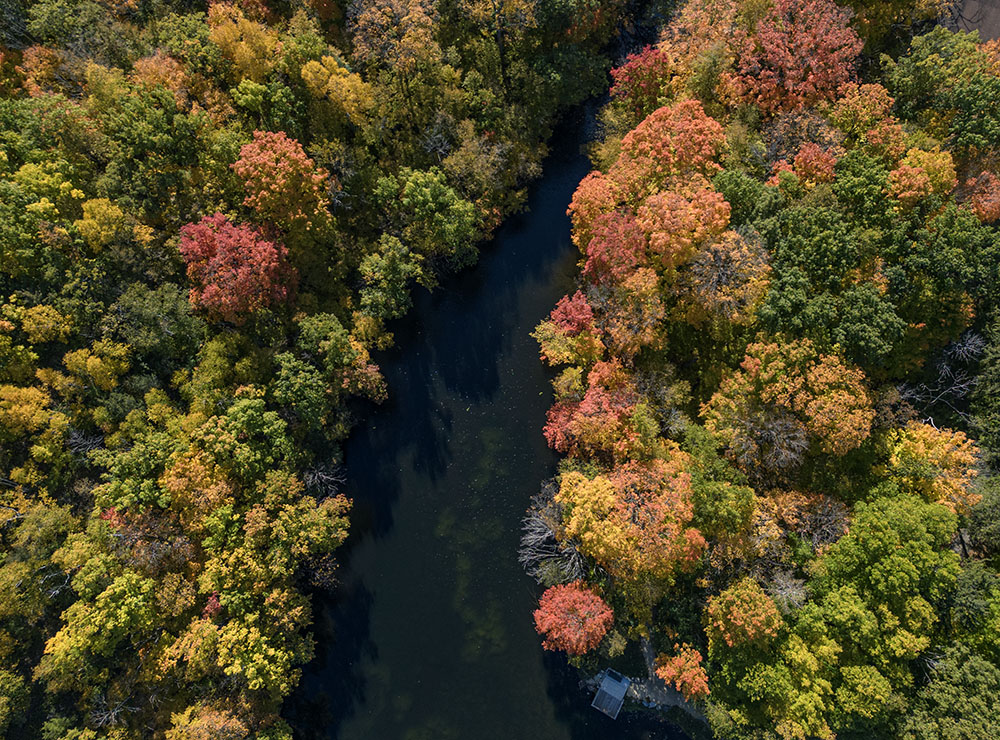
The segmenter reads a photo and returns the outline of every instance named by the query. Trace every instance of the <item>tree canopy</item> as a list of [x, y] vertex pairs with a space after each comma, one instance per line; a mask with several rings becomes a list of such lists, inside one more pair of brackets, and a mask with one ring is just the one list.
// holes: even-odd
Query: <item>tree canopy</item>
[[[632, 639], [653, 650], [648, 672], [699, 706], [717, 738], [980, 738], [996, 732], [990, 695], [998, 654], [997, 442], [997, 155], [993, 90], [1000, 82], [997, 45], [939, 27], [923, 34], [905, 30], [932, 10], [921, 4], [688, 0], [662, 29], [659, 42], [629, 56], [613, 71], [610, 97], [600, 115], [603, 139], [590, 147], [594, 168], [580, 183], [569, 207], [581, 271], [578, 285], [535, 330], [542, 360], [556, 370], [544, 437], [562, 456], [555, 496], [543, 520], [564, 554], [533, 573], [552, 589], [565, 582], [598, 594], [615, 609], [615, 630], [587, 647], [588, 655], [614, 661]], [[588, 668], [598, 662], [574, 647], [571, 662]]]
[[309, 590], [335, 583], [335, 550], [346, 537], [350, 504], [342, 494], [341, 445], [368, 402], [383, 402], [388, 392], [373, 354], [393, 344], [387, 325], [407, 312], [415, 285], [428, 287], [477, 261], [478, 244], [525, 201], [526, 186], [537, 174], [557, 115], [602, 88], [610, 61], [603, 53], [625, 11], [624, 2], [434, 2], [421, 0], [213, 3], [29, 0], [0, 7], [0, 590], [0, 735], [54, 740], [225, 737], [288, 740], [292, 735], [278, 713], [313, 653]]

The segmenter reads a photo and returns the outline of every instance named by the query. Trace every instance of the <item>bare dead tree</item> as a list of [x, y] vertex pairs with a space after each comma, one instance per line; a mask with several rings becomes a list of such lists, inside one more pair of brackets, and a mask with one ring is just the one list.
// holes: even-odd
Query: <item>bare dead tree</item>
[[111, 550], [124, 562], [152, 576], [157, 576], [172, 570], [180, 570], [195, 557], [195, 548], [190, 538], [176, 530], [171, 522], [143, 514], [133, 515], [114, 512], [108, 519], [111, 526]]
[[767, 408], [757, 413], [734, 419], [737, 429], [728, 453], [751, 478], [760, 481], [789, 472], [800, 464], [808, 447], [808, 437], [804, 425], [793, 417], [777, 409]]
[[804, 579], [797, 578], [791, 570], [777, 570], [765, 589], [783, 612], [787, 613], [802, 606], [805, 602], [807, 596]]
[[769, 164], [781, 160], [792, 161], [804, 142], [815, 142], [825, 149], [836, 150], [843, 144], [844, 134], [836, 129], [822, 116], [812, 111], [797, 110], [779, 114], [763, 131], [766, 147], [766, 157]]
[[95, 701], [95, 706], [90, 715], [91, 724], [99, 728], [112, 727], [124, 724], [125, 716], [137, 712], [138, 708], [127, 703], [127, 699], [118, 701], [109, 701], [106, 694], [102, 694]]
[[[57, 569], [41, 577], [39, 582], [48, 598], [53, 599], [65, 590], [70, 587], [73, 571], [65, 572]], [[55, 567], [53, 564], [48, 564], [42, 568]], [[50, 583], [55, 585], [45, 585]]]
[[977, 4], [973, 13], [966, 13], [966, 0], [952, 0], [942, 12], [940, 24], [952, 31], [970, 31], [978, 29], [985, 11], [985, 4]]
[[19, 0], [0, 0], [0, 44], [15, 49], [22, 49], [31, 44], [31, 36], [27, 30], [25, 5]]
[[66, 441], [67, 446], [75, 455], [84, 456], [94, 450], [102, 447], [104, 443], [104, 439], [103, 435], [97, 434], [88, 434], [76, 429], [70, 429]]
[[825, 496], [814, 506], [810, 507], [799, 528], [799, 534], [810, 541], [815, 551], [837, 541], [847, 532], [849, 523], [849, 510], [844, 503], [830, 496]]
[[560, 526], [560, 507], [555, 500], [556, 482], [551, 480], [544, 483], [541, 492], [535, 496], [522, 524], [522, 535], [518, 555], [518, 560], [526, 572], [541, 583], [551, 586], [553, 582], [569, 582], [582, 578], [585, 573], [584, 557], [573, 543], [557, 536]]
[[302, 479], [307, 491], [318, 499], [324, 499], [338, 494], [346, 482], [346, 475], [342, 466], [338, 464], [320, 463], [310, 468], [303, 473]]
[[422, 147], [427, 153], [436, 156], [439, 164], [449, 155], [453, 148], [453, 143], [455, 136], [455, 120], [449, 115], [439, 111], [433, 123], [427, 126], [424, 131], [421, 142]]
[[24, 518], [24, 514], [18, 509], [16, 507], [4, 504], [0, 504], [0, 509], [10, 514], [0, 524], [0, 529], [4, 528], [11, 523], [22, 520]]
[[944, 407], [966, 422], [970, 419], [964, 403], [976, 386], [977, 378], [973, 368], [986, 350], [986, 341], [979, 333], [968, 331], [941, 351], [931, 366], [936, 372], [936, 377], [914, 384], [905, 383], [897, 386], [901, 399], [915, 408], [923, 415], [932, 418], [936, 408]]

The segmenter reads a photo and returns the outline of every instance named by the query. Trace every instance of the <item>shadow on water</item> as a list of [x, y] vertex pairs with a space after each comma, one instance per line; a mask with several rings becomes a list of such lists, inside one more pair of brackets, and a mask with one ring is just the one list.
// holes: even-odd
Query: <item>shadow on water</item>
[[600, 740], [682, 737], [661, 727], [651, 735], [644, 719], [622, 715], [615, 723], [589, 708], [589, 696], [577, 688], [578, 676], [559, 655], [543, 654], [530, 620], [539, 592], [515, 561], [521, 517], [538, 483], [553, 474], [557, 462], [540, 432], [551, 397], [549, 384], [529, 332], [574, 285], [576, 253], [569, 240], [568, 202], [590, 165], [581, 151], [587, 117], [563, 125], [543, 177], [532, 190], [526, 213], [510, 218], [483, 250], [480, 264], [431, 293], [420, 292], [410, 316], [396, 325], [397, 347], [378, 358], [390, 390], [390, 400], [355, 430], [344, 451], [350, 494], [353, 499], [352, 533], [343, 555], [342, 583], [334, 593], [315, 597], [317, 657], [305, 668], [299, 690], [286, 702], [284, 714], [301, 740], [516, 740], [520, 738]]

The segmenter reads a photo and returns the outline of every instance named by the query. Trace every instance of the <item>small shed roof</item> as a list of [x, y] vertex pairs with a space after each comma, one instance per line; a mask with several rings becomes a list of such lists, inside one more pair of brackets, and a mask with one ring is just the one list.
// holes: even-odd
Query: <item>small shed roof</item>
[[629, 678], [625, 677], [613, 670], [607, 669], [598, 691], [591, 706], [605, 714], [613, 719], [617, 718], [629, 686], [631, 682]]

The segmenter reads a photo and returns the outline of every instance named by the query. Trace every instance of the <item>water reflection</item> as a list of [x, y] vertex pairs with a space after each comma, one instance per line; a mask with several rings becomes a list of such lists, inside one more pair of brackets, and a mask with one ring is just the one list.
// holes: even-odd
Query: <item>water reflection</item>
[[573, 285], [575, 252], [570, 243], [566, 204], [589, 164], [580, 153], [581, 134], [563, 132], [563, 150], [546, 163], [546, 175], [530, 197], [530, 211], [507, 222], [476, 268], [432, 294], [419, 294], [412, 316], [394, 328], [398, 347], [380, 358], [392, 399], [354, 432], [345, 453], [355, 512], [339, 590], [316, 600], [317, 656], [304, 672], [300, 690], [287, 702], [285, 713], [299, 737], [350, 740], [493, 739], [609, 740], [651, 737], [640, 725], [646, 720], [609, 720], [589, 708], [589, 698], [577, 689], [577, 676], [558, 655], [543, 654], [530, 619], [539, 592], [515, 561], [520, 519], [533, 491], [556, 467], [539, 431], [552, 396], [529, 331]]

